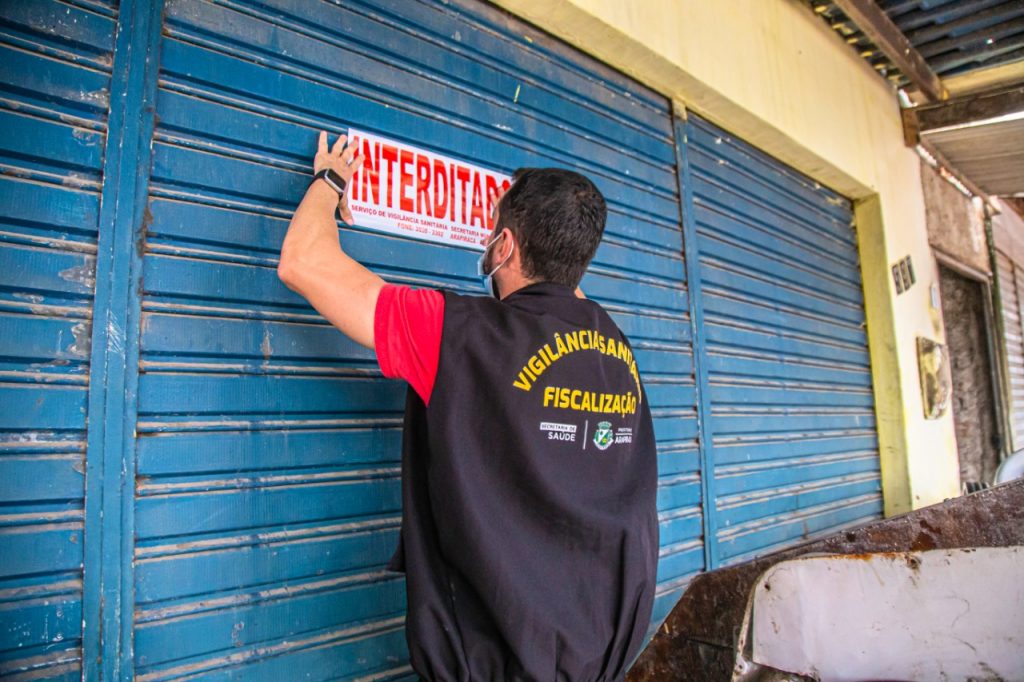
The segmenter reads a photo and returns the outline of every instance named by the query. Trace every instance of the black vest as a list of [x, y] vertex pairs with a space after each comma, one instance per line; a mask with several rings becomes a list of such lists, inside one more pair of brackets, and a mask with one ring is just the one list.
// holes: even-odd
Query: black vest
[[649, 406], [628, 341], [597, 302], [577, 298], [569, 287], [543, 282], [522, 288], [501, 301], [446, 292], [438, 371], [428, 408], [413, 390], [408, 390], [403, 437], [402, 478], [403, 508], [400, 542], [388, 568], [406, 573], [408, 604], [406, 631], [413, 669], [428, 680], [528, 680], [621, 681], [642, 643], [652, 613], [659, 542], [656, 503], [657, 472], [656, 451]]

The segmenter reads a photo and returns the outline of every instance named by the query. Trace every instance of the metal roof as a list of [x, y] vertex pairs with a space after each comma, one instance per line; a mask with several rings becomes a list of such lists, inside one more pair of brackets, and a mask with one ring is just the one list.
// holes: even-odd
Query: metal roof
[[1024, 118], [1009, 118], [1007, 120], [976, 125], [969, 125], [927, 132], [922, 135], [938, 149], [957, 169], [989, 194], [1010, 196], [1024, 192]]
[[[887, 80], [911, 96], [904, 103], [904, 124], [907, 137], [925, 142], [975, 188], [987, 194], [1024, 197], [1024, 112], [1017, 83], [1024, 63], [1024, 0], [807, 0], [811, 7]], [[945, 83], [959, 80], [964, 85], [952, 99]], [[966, 79], [953, 78], [970, 73]]]
[[[878, 5], [907, 38], [937, 75], [942, 78], [1024, 59], [1024, 0], [876, 0]], [[897, 87], [905, 87], [910, 83], [905, 76], [835, 4], [826, 0], [809, 0], [811, 6], [871, 64]]]

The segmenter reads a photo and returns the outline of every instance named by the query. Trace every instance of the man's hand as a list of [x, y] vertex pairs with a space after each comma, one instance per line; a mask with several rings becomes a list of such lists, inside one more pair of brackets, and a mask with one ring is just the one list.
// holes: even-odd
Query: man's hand
[[[364, 157], [357, 155], [358, 140], [353, 139], [352, 144], [346, 146], [348, 139], [347, 135], [340, 135], [332, 147], [328, 148], [328, 136], [326, 131], [321, 131], [319, 135], [317, 152], [313, 160], [314, 174], [325, 168], [329, 168], [340, 174], [346, 183], [350, 183], [354, 174], [362, 165]], [[341, 197], [338, 206], [342, 219], [347, 225], [352, 225], [353, 219], [348, 200], [348, 190]]]
[[[285, 285], [302, 296], [331, 323], [352, 339], [369, 348], [374, 348], [373, 327], [375, 305], [384, 281], [341, 250], [334, 214], [335, 192], [322, 182], [314, 182], [293, 216], [283, 243], [277, 273]], [[348, 184], [363, 160], [356, 153], [356, 144], [345, 148], [346, 136], [341, 135], [332, 148], [328, 148], [326, 132], [321, 132], [313, 165], [315, 172], [328, 167], [339, 173]], [[340, 203], [343, 220], [351, 225], [352, 217], [346, 200]]]

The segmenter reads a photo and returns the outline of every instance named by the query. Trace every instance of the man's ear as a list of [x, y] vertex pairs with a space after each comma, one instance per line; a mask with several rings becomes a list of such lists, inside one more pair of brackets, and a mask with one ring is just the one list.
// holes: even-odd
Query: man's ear
[[508, 260], [505, 266], [514, 265], [522, 273], [522, 249], [519, 248], [519, 242], [516, 238], [515, 233], [507, 227], [508, 232], [508, 236], [502, 241], [500, 254], [495, 254], [495, 258], [494, 262], [499, 263], [503, 261], [507, 255]]
[[503, 259], [507, 255], [511, 255], [512, 249], [518, 250], [518, 243], [515, 235], [509, 227], [503, 228], [503, 232], [508, 232], [505, 241], [507, 245], [503, 244], [502, 255]]

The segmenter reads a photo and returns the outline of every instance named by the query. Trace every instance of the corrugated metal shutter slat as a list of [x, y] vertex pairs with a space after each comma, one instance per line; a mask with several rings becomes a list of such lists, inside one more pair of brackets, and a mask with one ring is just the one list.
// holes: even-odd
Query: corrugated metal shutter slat
[[688, 122], [689, 158], [706, 343], [699, 353], [708, 370], [710, 448], [713, 471], [715, 545], [711, 554], [720, 564], [731, 564], [882, 515], [878, 449], [858, 257], [850, 202], [694, 115]]
[[[292, 662], [287, 676], [408, 675], [402, 623], [405, 593], [400, 577], [382, 570], [396, 544], [399, 518], [399, 443], [404, 384], [380, 378], [373, 354], [343, 338], [275, 277], [276, 254], [292, 210], [306, 188], [316, 131], [357, 127], [509, 172], [520, 165], [573, 166], [593, 178], [609, 200], [609, 229], [582, 287], [608, 308], [633, 342], [655, 416], [663, 481], [658, 493], [664, 538], [657, 619], [667, 614], [684, 583], [703, 568], [692, 356], [671, 121], [666, 101], [502, 13], [478, 3], [263, 2], [259, 6], [178, 0], [166, 6], [143, 281], [137, 460], [135, 673], [150, 680], [231, 666], [257, 676]], [[341, 234], [347, 252], [392, 282], [476, 292], [473, 270], [478, 252], [355, 229]]]
[[1012, 431], [1011, 436], [1011, 447], [1015, 451], [1024, 447], [1024, 328], [1022, 324], [1022, 289], [1024, 285], [1024, 270], [1002, 251], [996, 251], [996, 260], [1004, 330], [1004, 349], [1006, 354], [1009, 376], [1009, 406]]
[[0, 503], [0, 592], [5, 594], [0, 632], [0, 678], [31, 672], [35, 680], [80, 677], [82, 653], [84, 482], [95, 262], [116, 8], [98, 2], [89, 10], [52, 1], [0, 4], [0, 170], [0, 328]]
[[[292, 212], [308, 184], [316, 131], [358, 128], [507, 172], [521, 166], [570, 166], [592, 177], [609, 200], [608, 231], [582, 285], [630, 336], [650, 399], [658, 442], [661, 551], [653, 626], [660, 624], [694, 575], [880, 515], [878, 449], [857, 248], [848, 201], [697, 117], [674, 119], [665, 98], [489, 5], [472, 0], [232, 1], [166, 0], [161, 34], [133, 35], [161, 6], [142, 3], [124, 17], [97, 0], [41, 1], [0, 6], [0, 194], [5, 221], [0, 231], [0, 445], [0, 589], [11, 590], [12, 627], [0, 632], [0, 676], [25, 671], [54, 680], [81, 676], [83, 615], [101, 619], [84, 639], [94, 665], [153, 681], [186, 675], [375, 680], [411, 678], [403, 629], [405, 589], [400, 576], [383, 570], [397, 543], [400, 514], [400, 445], [404, 384], [381, 378], [373, 353], [345, 339], [276, 277], [277, 254]], [[356, 228], [342, 232], [345, 250], [392, 282], [476, 293], [475, 251]], [[93, 298], [97, 310], [129, 324], [97, 357], [125, 363], [102, 410], [86, 431], [88, 401], [103, 393], [88, 382]], [[83, 478], [86, 444], [103, 462], [89, 485], [91, 537], [83, 599]], [[1021, 344], [1022, 273], [1003, 263], [1013, 292], [1003, 298], [1009, 338]], [[129, 102], [143, 101], [156, 89], [152, 155], [136, 119], [118, 123]], [[1010, 361], [1013, 393], [1024, 406], [1024, 351]], [[685, 239], [701, 279], [691, 291], [682, 247]], [[146, 184], [145, 207], [126, 195], [134, 181]], [[94, 290], [98, 242], [101, 268], [113, 268]], [[119, 474], [136, 480], [112, 494]]]

